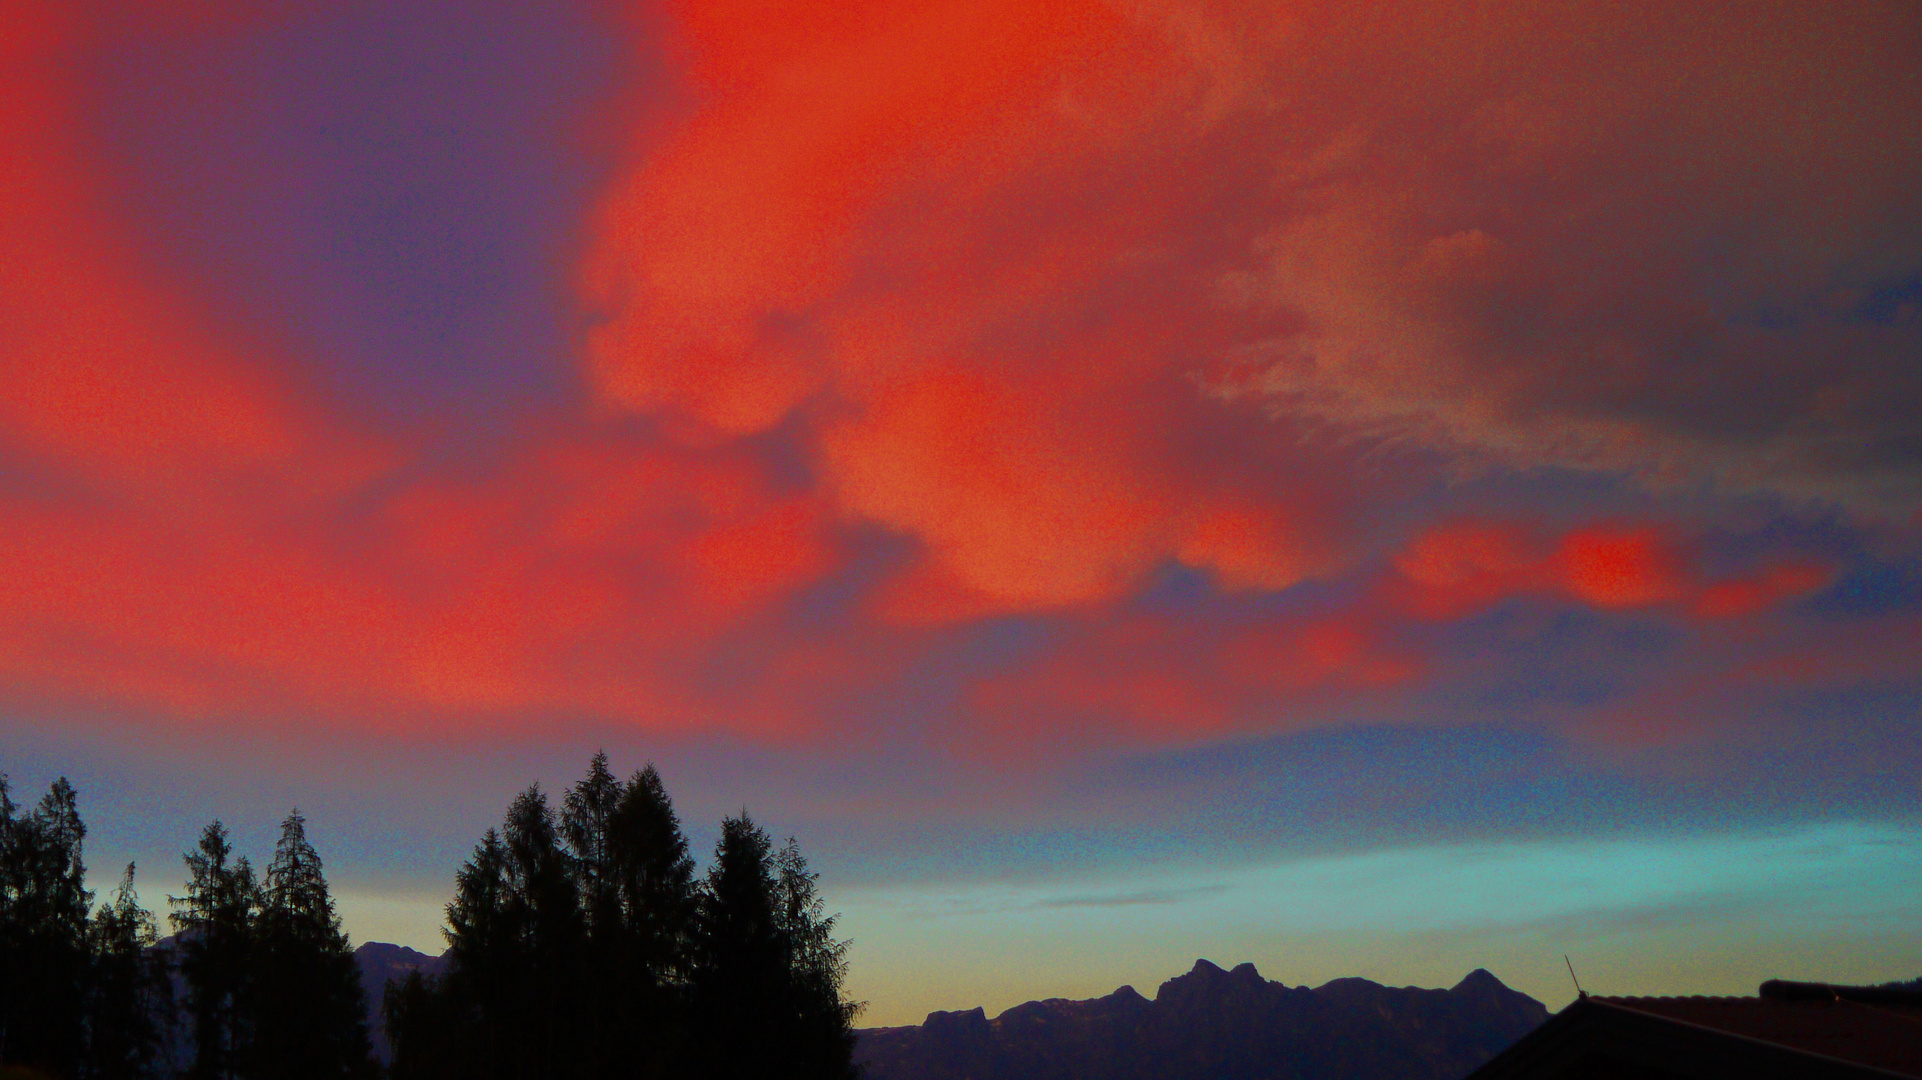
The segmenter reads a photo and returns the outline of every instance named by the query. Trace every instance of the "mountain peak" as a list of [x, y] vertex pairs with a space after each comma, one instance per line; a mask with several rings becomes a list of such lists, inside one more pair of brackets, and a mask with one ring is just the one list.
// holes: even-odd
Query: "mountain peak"
[[961, 1038], [984, 1035], [989, 1030], [984, 1008], [978, 1006], [970, 1010], [936, 1011], [929, 1013], [921, 1028], [929, 1034], [953, 1038]]
[[1479, 991], [1491, 989], [1504, 991], [1508, 989], [1500, 980], [1485, 968], [1477, 968], [1466, 975], [1451, 989], [1451, 993], [1459, 993]]
[[1381, 985], [1365, 979], [1336, 980], [1313, 990], [1265, 980], [1251, 962], [1226, 970], [1204, 958], [1186, 972], [1163, 983], [1152, 1003], [1127, 985], [1102, 998], [1080, 1001], [1050, 999], [1019, 1004], [987, 1023], [981, 1011], [931, 1014], [924, 1026], [860, 1031], [856, 1057], [871, 1080], [941, 1080], [992, 1075], [1006, 1080], [1045, 1080], [1071, 1074], [1081, 1080], [1125, 1080], [1146, 1075], [1171, 1080], [1214, 1080], [1269, 1075], [1342, 1075], [1364, 1080], [1409, 1076], [1465, 1075], [1546, 1018], [1540, 1003], [1508, 989], [1486, 971], [1474, 971], [1451, 992]]

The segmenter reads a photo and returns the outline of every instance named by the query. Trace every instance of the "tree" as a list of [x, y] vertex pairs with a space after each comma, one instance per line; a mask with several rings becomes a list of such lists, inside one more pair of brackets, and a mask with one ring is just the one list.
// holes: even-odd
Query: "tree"
[[456, 896], [448, 908], [449, 969], [438, 980], [415, 976], [389, 985], [383, 1008], [394, 1044], [392, 1080], [439, 1080], [444, 1077], [757, 1077], [771, 1075], [840, 1080], [852, 1077], [850, 1022], [858, 1006], [841, 1000], [847, 944], [836, 940], [812, 875], [793, 841], [779, 852], [746, 815], [725, 820], [713, 867], [697, 887], [686, 840], [659, 774], [651, 765], [621, 784], [598, 753], [583, 778], [566, 793], [558, 821], [537, 786], [516, 797], [500, 830], [489, 830], [456, 877]]
[[535, 785], [517, 796], [509, 808], [503, 830], [508, 887], [505, 913], [514, 932], [518, 965], [522, 974], [518, 1031], [521, 1037], [512, 1057], [524, 1078], [578, 1077], [581, 985], [578, 978], [585, 928], [572, 857], [561, 845], [555, 817], [544, 793]]
[[618, 932], [623, 922], [618, 882], [613, 871], [613, 857], [610, 847], [610, 825], [622, 800], [623, 787], [609, 770], [607, 755], [603, 750], [592, 757], [587, 776], [573, 786], [564, 797], [560, 828], [572, 855], [587, 929], [601, 936]]
[[352, 950], [335, 910], [318, 853], [306, 837], [305, 820], [296, 810], [284, 819], [272, 862], [265, 873], [247, 968], [248, 1042], [238, 1055], [241, 1075], [282, 1080], [327, 1080], [364, 1074], [371, 1069], [364, 996]]
[[631, 962], [653, 974], [661, 985], [677, 985], [685, 980], [695, 903], [694, 865], [677, 816], [657, 770], [651, 764], [630, 779], [608, 824], [611, 871], [617, 880], [624, 925], [637, 952]]
[[455, 897], [446, 908], [449, 969], [436, 979], [425, 978], [415, 971], [403, 982], [387, 984], [383, 1004], [386, 1028], [394, 1050], [389, 1073], [394, 1080], [517, 1076], [512, 1060], [518, 1043], [515, 1033], [523, 966], [518, 931], [511, 908], [507, 849], [497, 830], [489, 828], [469, 860], [457, 871]]
[[[590, 1056], [583, 1036], [593, 1025], [583, 1013], [588, 991], [582, 984], [586, 939], [576, 859], [561, 844], [558, 824], [545, 796], [536, 785], [515, 797], [501, 831], [490, 830], [457, 876], [455, 900], [447, 908], [451, 969], [437, 982], [411, 980], [388, 987], [389, 1030], [396, 1044], [393, 1074], [398, 1077], [478, 1076], [524, 1078], [583, 1076], [582, 1062]], [[433, 1060], [429, 1047], [472, 1046], [461, 1064]]]
[[851, 1019], [858, 1007], [840, 999], [846, 945], [832, 939], [833, 919], [824, 917], [812, 875], [792, 842], [777, 856], [768, 837], [745, 813], [725, 820], [715, 856], [698, 901], [691, 993], [694, 1028], [699, 1032], [705, 1075], [730, 1078], [778, 1075], [839, 1080], [853, 1077]]
[[414, 970], [403, 980], [387, 982], [382, 1006], [383, 1020], [394, 1050], [388, 1073], [390, 1080], [465, 1080], [503, 1075], [496, 1061], [487, 1054], [484, 1038], [490, 1033], [480, 1028], [466, 1008], [468, 1002], [455, 992], [451, 976], [427, 977]]
[[157, 933], [152, 913], [140, 906], [134, 885], [135, 865], [128, 863], [111, 903], [103, 905], [94, 917], [91, 930], [93, 971], [88, 1006], [87, 1075], [98, 1080], [128, 1080], [156, 1075], [173, 1005], [172, 990], [164, 957], [153, 951]]
[[[688, 967], [689, 934], [694, 905], [694, 867], [676, 815], [657, 771], [651, 764], [625, 783], [606, 788], [605, 755], [597, 755], [583, 784], [616, 796], [605, 820], [600, 886], [592, 890], [582, 880], [591, 915], [598, 904], [605, 913], [590, 922], [589, 970], [594, 1028], [588, 1040], [601, 1075], [679, 1076], [686, 1053], [683, 994]], [[569, 833], [579, 861], [586, 862], [579, 840]]]
[[587, 775], [573, 785], [564, 797], [560, 831], [571, 855], [586, 940], [579, 977], [584, 1013], [577, 1060], [582, 1076], [605, 1076], [618, 1062], [623, 1033], [619, 1031], [626, 987], [630, 949], [610, 842], [610, 824], [622, 798], [623, 786], [612, 774], [604, 751], [593, 756]]
[[191, 1080], [231, 1080], [249, 1035], [244, 1001], [258, 900], [258, 886], [251, 866], [244, 856], [230, 862], [232, 848], [223, 825], [217, 819], [206, 827], [196, 849], [183, 854], [189, 874], [187, 896], [169, 899], [179, 910], [171, 917], [179, 936], [180, 972], [185, 982], [196, 1051], [188, 1075]]
[[63, 776], [54, 783], [31, 815], [20, 817], [0, 775], [0, 1061], [31, 1065], [56, 1074], [72, 1075], [80, 1067], [84, 1046], [86, 993], [89, 976], [88, 915], [93, 895], [84, 887], [83, 847], [86, 830], [77, 809], [77, 792]]
[[794, 1020], [794, 1059], [797, 1065], [788, 1075], [813, 1080], [853, 1080], [858, 1074], [851, 1061], [855, 1040], [851, 1024], [865, 1004], [844, 999], [841, 990], [848, 968], [847, 953], [851, 943], [834, 938], [837, 917], [825, 914], [825, 903], [817, 890], [818, 875], [810, 871], [792, 837], [774, 858], [776, 931], [785, 951], [788, 997], [784, 1007]]

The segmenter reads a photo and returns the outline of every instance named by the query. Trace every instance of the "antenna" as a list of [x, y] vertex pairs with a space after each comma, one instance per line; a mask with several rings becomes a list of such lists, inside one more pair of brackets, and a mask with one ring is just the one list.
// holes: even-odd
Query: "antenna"
[[1578, 998], [1585, 999], [1586, 995], [1579, 983], [1567, 954], [1564, 954], [1564, 960], [1572, 981], [1577, 991]]

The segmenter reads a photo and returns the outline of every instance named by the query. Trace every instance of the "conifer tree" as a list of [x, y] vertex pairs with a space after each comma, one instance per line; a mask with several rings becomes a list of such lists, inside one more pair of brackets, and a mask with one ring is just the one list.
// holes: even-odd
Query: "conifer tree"
[[681, 826], [657, 771], [651, 765], [621, 784], [599, 753], [565, 797], [558, 821], [537, 787], [516, 797], [499, 832], [490, 829], [458, 875], [448, 914], [449, 969], [436, 980], [414, 975], [388, 986], [383, 1009], [394, 1045], [391, 1080], [440, 1080], [444, 1078], [739, 1077], [792, 1076], [815, 1080], [849, 1080], [853, 1005], [840, 999], [847, 944], [835, 940], [812, 874], [792, 841], [779, 852], [745, 814], [725, 821], [713, 866], [698, 885]]
[[613, 778], [604, 752], [595, 754], [586, 776], [573, 787], [564, 803], [563, 828], [579, 879], [588, 940], [581, 977], [585, 1000], [582, 1067], [588, 1076], [667, 1076], [678, 1072], [683, 1049], [680, 990], [685, 975], [687, 935], [693, 900], [693, 867], [679, 823], [656, 770], [651, 765], [624, 784]]
[[848, 970], [847, 953], [850, 943], [834, 938], [837, 917], [828, 915], [817, 887], [818, 875], [811, 872], [792, 837], [774, 858], [775, 884], [775, 920], [787, 970], [787, 1000], [782, 1013], [793, 1018], [792, 1052], [795, 1066], [788, 1075], [804, 1080], [854, 1080], [857, 1073], [851, 1061], [855, 1040], [851, 1024], [865, 1004], [844, 999], [841, 986]]
[[617, 878], [624, 921], [638, 953], [633, 962], [656, 975], [661, 985], [677, 985], [685, 981], [695, 905], [694, 864], [677, 816], [657, 770], [651, 764], [630, 779], [608, 825], [613, 875]]
[[520, 1042], [513, 1055], [521, 1076], [536, 1080], [553, 1077], [579, 1076], [580, 987], [577, 976], [584, 943], [584, 922], [572, 859], [561, 845], [555, 817], [544, 793], [536, 786], [527, 789], [511, 803], [502, 831], [509, 887], [506, 913], [515, 933], [522, 972]]
[[777, 1074], [788, 1064], [783, 1030], [779, 1030], [786, 966], [776, 920], [771, 844], [767, 835], [744, 814], [725, 819], [715, 856], [698, 897], [690, 991], [691, 1018], [703, 1074], [727, 1080]]
[[571, 854], [586, 941], [579, 976], [583, 1012], [578, 1064], [585, 1078], [608, 1075], [620, 1057], [627, 1032], [622, 1031], [633, 973], [628, 966], [632, 952], [611, 848], [610, 824], [621, 801], [623, 786], [612, 774], [605, 751], [594, 754], [587, 775], [570, 789], [563, 800], [561, 831]]
[[217, 820], [206, 827], [196, 849], [183, 854], [189, 874], [187, 896], [171, 899], [178, 909], [171, 917], [179, 937], [180, 972], [185, 982], [195, 1050], [188, 1080], [232, 1080], [249, 1036], [245, 1001], [259, 891], [251, 865], [245, 857], [235, 859], [223, 825]]
[[92, 894], [84, 888], [83, 846], [86, 830], [77, 810], [77, 794], [65, 777], [57, 779], [31, 815], [20, 817], [0, 776], [0, 1061], [30, 1065], [58, 1075], [72, 1075], [81, 1064], [85, 1032], [84, 1019], [89, 968], [87, 930]]
[[610, 847], [610, 824], [622, 800], [623, 787], [610, 771], [606, 754], [603, 750], [592, 757], [587, 775], [573, 786], [564, 797], [560, 828], [574, 860], [586, 929], [598, 937], [617, 932], [624, 921]]
[[446, 908], [449, 969], [437, 978], [426, 978], [416, 972], [386, 988], [383, 1011], [393, 1052], [389, 1075], [395, 1080], [513, 1077], [519, 1075], [514, 1060], [518, 1045], [519, 1001], [525, 967], [518, 925], [513, 912], [506, 845], [497, 830], [489, 828], [470, 859], [457, 871], [455, 897]]
[[295, 810], [284, 820], [274, 856], [265, 874], [249, 957], [247, 986], [248, 1040], [240, 1057], [241, 1074], [268, 1080], [328, 1080], [365, 1074], [371, 1069], [364, 996], [352, 950], [335, 910], [318, 853], [305, 836], [305, 819]]
[[722, 835], [698, 901], [691, 1003], [695, 1027], [701, 1032], [702, 1074], [726, 1079], [778, 1075], [811, 1080], [854, 1080], [852, 1020], [861, 1005], [841, 999], [847, 944], [833, 938], [834, 918], [825, 915], [813, 875], [793, 840], [776, 854], [769, 838], [746, 814], [724, 820]]
[[92, 922], [93, 975], [88, 1007], [87, 1076], [100, 1080], [130, 1080], [157, 1075], [167, 1029], [172, 1025], [173, 999], [165, 958], [152, 950], [157, 936], [153, 914], [140, 906], [134, 885], [135, 865], [129, 862], [111, 902], [100, 907]]
[[677, 816], [656, 768], [651, 764], [628, 780], [610, 824], [610, 848], [623, 911], [621, 1007], [632, 1032], [630, 1042], [642, 1076], [679, 1076], [686, 1070], [688, 1046], [685, 1002], [695, 898], [694, 864]]
[[388, 1070], [389, 1080], [471, 1080], [507, 1075], [489, 1051], [491, 1030], [481, 1028], [467, 1008], [469, 1001], [455, 990], [456, 977], [450, 974], [430, 978], [415, 970], [401, 980], [388, 981], [381, 1010], [393, 1051]]

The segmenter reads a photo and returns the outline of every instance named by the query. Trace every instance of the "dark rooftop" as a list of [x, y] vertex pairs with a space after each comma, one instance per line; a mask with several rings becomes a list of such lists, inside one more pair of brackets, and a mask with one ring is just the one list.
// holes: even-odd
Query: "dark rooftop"
[[1922, 1077], [1922, 990], [1891, 987], [1857, 987], [1771, 980], [1756, 997], [1624, 997], [1584, 996], [1476, 1073], [1477, 1077], [1575, 1076], [1602, 1063], [1656, 1067], [1665, 1076], [1761, 1075], [1823, 1077]]

